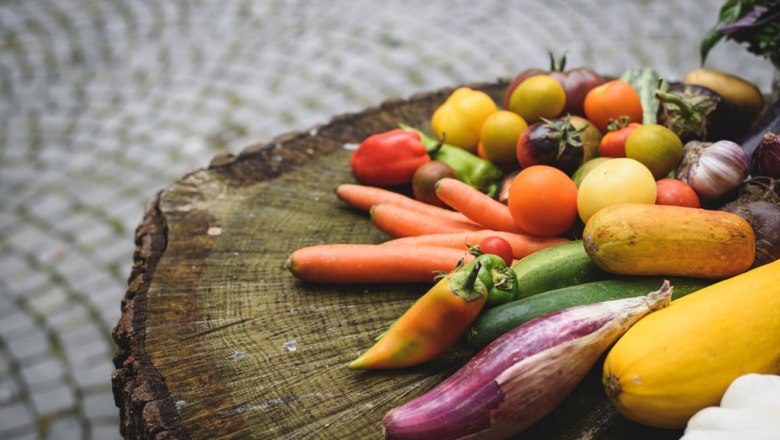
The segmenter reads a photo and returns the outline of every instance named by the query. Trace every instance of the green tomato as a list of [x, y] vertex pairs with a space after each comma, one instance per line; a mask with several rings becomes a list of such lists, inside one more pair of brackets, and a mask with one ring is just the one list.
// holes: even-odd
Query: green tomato
[[626, 157], [634, 159], [645, 165], [652, 173], [656, 180], [666, 177], [678, 164], [683, 156], [683, 145], [681, 139], [671, 130], [661, 125], [655, 124], [645, 124], [634, 130], [628, 137], [625, 144]]
[[606, 161], [612, 159], [608, 157], [598, 157], [592, 159], [585, 162], [576, 170], [572, 176], [572, 179], [577, 187], [579, 187], [582, 181], [588, 173], [589, 173], [596, 167], [602, 163]]

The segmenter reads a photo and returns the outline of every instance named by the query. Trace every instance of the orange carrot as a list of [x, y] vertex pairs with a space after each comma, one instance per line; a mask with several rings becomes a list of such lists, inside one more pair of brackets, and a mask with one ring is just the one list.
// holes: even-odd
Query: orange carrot
[[435, 188], [436, 195], [445, 203], [474, 222], [484, 226], [485, 228], [494, 230], [518, 233], [525, 233], [515, 222], [507, 206], [474, 188], [456, 179], [450, 178], [444, 178], [437, 181]]
[[462, 250], [433, 246], [383, 246], [371, 244], [323, 244], [296, 249], [287, 260], [286, 267], [298, 278], [305, 281], [321, 283], [411, 283], [422, 282], [433, 283], [437, 271], [448, 272], [452, 271], [461, 259], [468, 262], [474, 257]]
[[369, 211], [372, 206], [379, 204], [392, 204], [404, 207], [404, 208], [440, 217], [465, 222], [471, 222], [468, 218], [461, 213], [422, 202], [399, 193], [378, 187], [364, 185], [345, 183], [337, 185], [334, 191], [338, 198], [351, 206], [364, 211]]
[[512, 248], [514, 258], [518, 260], [532, 253], [551, 246], [570, 241], [562, 237], [538, 237], [501, 231], [485, 230], [476, 231], [432, 234], [392, 239], [381, 244], [381, 246], [426, 246], [430, 245], [447, 247], [464, 250], [468, 249], [467, 245], [476, 245], [483, 239], [490, 236], [497, 236], [507, 240]]
[[430, 234], [434, 233], [457, 232], [473, 231], [483, 229], [481, 226], [472, 223], [438, 217], [391, 204], [379, 204], [372, 207], [370, 211], [372, 223], [380, 230], [395, 238]]

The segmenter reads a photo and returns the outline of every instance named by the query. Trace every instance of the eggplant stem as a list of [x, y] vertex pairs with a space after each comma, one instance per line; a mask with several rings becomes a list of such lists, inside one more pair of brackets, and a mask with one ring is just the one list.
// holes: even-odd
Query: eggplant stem
[[691, 103], [686, 101], [678, 95], [673, 93], [665, 92], [658, 90], [655, 94], [656, 98], [666, 103], [670, 103], [676, 105], [684, 115], [684, 116], [689, 117], [695, 114], [695, 105]]

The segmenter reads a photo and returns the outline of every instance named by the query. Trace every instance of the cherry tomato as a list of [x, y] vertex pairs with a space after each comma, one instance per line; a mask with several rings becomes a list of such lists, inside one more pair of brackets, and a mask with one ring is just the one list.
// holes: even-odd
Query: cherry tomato
[[505, 110], [500, 110], [487, 117], [482, 126], [479, 147], [481, 148], [485, 158], [497, 165], [510, 165], [517, 166], [517, 161], [516, 150], [517, 140], [528, 125], [522, 117], [515, 113]]
[[546, 74], [558, 80], [564, 88], [566, 97], [566, 103], [563, 112], [564, 114], [568, 113], [574, 115], [584, 116], [583, 103], [585, 97], [590, 90], [595, 87], [604, 83], [605, 79], [591, 68], [583, 67], [578, 67], [571, 69], [565, 69], [566, 63], [566, 58], [564, 54], [558, 61], [555, 60], [554, 55], [550, 52], [550, 70], [546, 71], [536, 68], [527, 69], [519, 73], [507, 88], [504, 96], [503, 105], [505, 109], [510, 108], [510, 102], [512, 94], [517, 86], [529, 77], [540, 74]]
[[489, 115], [497, 111], [497, 107], [492, 98], [487, 93], [467, 87], [459, 87], [451, 93], [444, 103], [435, 110], [431, 119], [432, 130], [437, 138], [444, 137], [447, 144], [463, 148], [472, 153], [476, 153], [479, 141], [482, 124]]
[[610, 124], [608, 132], [602, 137], [599, 147], [599, 156], [606, 157], [626, 157], [625, 144], [628, 137], [635, 129], [642, 125], [636, 122], [628, 122], [628, 118], [621, 118], [621, 121], [613, 121], [614, 125]]
[[562, 85], [566, 93], [566, 104], [564, 109], [564, 113], [583, 116], [585, 115], [583, 107], [584, 100], [588, 92], [594, 88], [605, 83], [605, 79], [599, 74], [588, 68], [581, 67], [564, 71], [557, 70], [549, 73], [549, 75], [558, 80]]
[[503, 259], [507, 266], [511, 266], [513, 261], [514, 255], [512, 248], [509, 242], [503, 238], [496, 236], [490, 236], [484, 238], [479, 242], [479, 246], [483, 254], [490, 254], [495, 255]]
[[589, 172], [590, 172], [597, 166], [604, 162], [613, 159], [610, 157], [597, 157], [583, 163], [571, 176], [573, 181], [578, 188], [582, 181]]
[[523, 71], [516, 75], [512, 82], [510, 83], [505, 92], [503, 99], [503, 109], [510, 109], [510, 103], [512, 94], [517, 87], [524, 81], [532, 76], [541, 75], [549, 73], [539, 68], [531, 68]]
[[415, 199], [423, 202], [442, 207], [448, 206], [438, 198], [435, 193], [435, 185], [438, 180], [446, 177], [458, 179], [458, 177], [454, 170], [447, 164], [443, 162], [435, 160], [431, 160], [417, 168], [413, 176], [412, 183], [412, 188]]
[[637, 91], [627, 82], [620, 80], [612, 80], [590, 90], [586, 96], [583, 103], [586, 118], [592, 122], [603, 132], [607, 132], [610, 119], [616, 120], [622, 116], [628, 117], [631, 122], [641, 122], [643, 114], [640, 97]]
[[508, 205], [513, 218], [520, 227], [533, 235], [542, 236], [554, 236], [562, 234], [571, 228], [577, 216], [577, 188], [569, 176], [559, 169], [545, 165], [535, 165], [524, 169], [514, 178], [510, 188]]
[[585, 119], [577, 116], [567, 116], [565, 117], [532, 124], [518, 137], [516, 153], [518, 162], [523, 169], [535, 165], [551, 165], [570, 175], [584, 162], [590, 159], [596, 153], [601, 137], [601, 132], [591, 123]]
[[670, 205], [697, 208], [701, 207], [699, 198], [690, 185], [678, 179], [672, 178], [664, 178], [656, 182], [657, 189], [656, 204], [661, 205]]
[[633, 131], [626, 140], [625, 147], [626, 157], [637, 160], [646, 166], [657, 180], [665, 177], [673, 170], [682, 159], [684, 152], [684, 147], [680, 138], [671, 130], [659, 124], [644, 124]]
[[579, 186], [577, 198], [577, 206], [582, 223], [587, 223], [591, 216], [601, 209], [605, 207], [621, 203], [637, 203], [654, 204], [656, 197], [656, 182], [650, 170], [640, 162], [629, 158], [613, 158], [598, 165], [585, 175]]
[[588, 161], [594, 157], [598, 156], [598, 150], [602, 137], [602, 132], [590, 121], [585, 118], [577, 116], [571, 116], [569, 119], [574, 128], [582, 131], [578, 136], [583, 152], [583, 163]]
[[537, 75], [529, 78], [522, 82], [514, 91], [510, 100], [510, 105], [509, 110], [519, 115], [529, 124], [537, 122], [544, 118], [554, 118], [560, 115], [564, 108], [566, 99], [565, 91], [559, 81], [547, 75]]

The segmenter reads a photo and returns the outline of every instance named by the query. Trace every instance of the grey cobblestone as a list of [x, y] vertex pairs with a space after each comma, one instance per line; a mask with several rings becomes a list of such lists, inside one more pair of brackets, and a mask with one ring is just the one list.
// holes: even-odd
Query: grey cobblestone
[[19, 383], [6, 371], [0, 370], [0, 394], [0, 406], [5, 406], [20, 400], [22, 392]]
[[27, 358], [47, 352], [48, 348], [48, 341], [45, 332], [39, 327], [35, 326], [31, 326], [22, 333], [13, 336], [6, 341], [6, 345], [10, 353], [14, 358], [22, 361]]
[[[566, 1], [536, 0], [513, 2], [335, 0], [330, 2], [299, 0], [154, 1], [150, 0], [10, 0], [0, 3], [0, 438], [116, 439], [118, 415], [109, 392], [112, 344], [108, 333], [119, 318], [119, 306], [132, 262], [133, 232], [152, 196], [189, 171], [206, 166], [213, 156], [328, 121], [333, 115], [360, 110], [384, 100], [462, 83], [508, 77], [526, 67], [547, 67], [546, 49], [568, 52], [570, 66], [590, 65], [607, 74], [650, 65], [672, 79], [697, 66], [698, 39], [714, 21], [722, 0], [684, 0], [673, 5], [645, 0]], [[767, 89], [772, 73], [768, 63], [734, 45], [722, 44], [711, 53], [710, 67], [734, 71]]]
[[86, 395], [83, 400], [82, 403], [84, 413], [91, 419], [109, 419], [115, 417], [115, 413], [114, 400], [110, 388], [106, 388], [101, 392]]
[[[54, 420], [48, 427], [46, 439], [55, 440], [77, 440], [86, 438], [86, 436], [81, 422], [78, 417], [63, 417]], [[112, 436], [100, 437], [90, 437], [96, 439], [100, 439], [104, 438], [108, 439], [118, 437], [116, 431]]]
[[36, 327], [36, 324], [33, 318], [18, 309], [15, 305], [11, 305], [8, 309], [4, 309], [3, 314], [0, 318], [0, 333], [3, 337], [1, 340], [5, 341], [6, 345], [9, 343], [7, 339], [16, 337], [27, 332]]
[[27, 407], [21, 403], [13, 403], [15, 404], [4, 406], [0, 406], [0, 437], [5, 432], [17, 430], [32, 424], [33, 419]]
[[32, 388], [42, 388], [43, 385], [63, 379], [66, 375], [61, 362], [62, 361], [49, 353], [46, 353], [34, 362], [29, 362], [29, 365], [24, 365], [21, 371], [21, 374], [26, 384]]
[[70, 328], [78, 327], [81, 323], [89, 319], [87, 310], [79, 304], [71, 301], [68, 305], [50, 314], [46, 317], [46, 321], [49, 326], [58, 332], [66, 330]]
[[67, 304], [69, 299], [63, 288], [56, 286], [44, 290], [38, 295], [28, 299], [27, 302], [32, 311], [41, 316], [46, 316]]
[[31, 392], [31, 396], [37, 415], [48, 415], [74, 409], [78, 401], [76, 396], [72, 387], [62, 384], [55, 384], [48, 387], [36, 389]]

